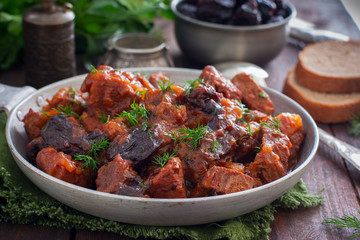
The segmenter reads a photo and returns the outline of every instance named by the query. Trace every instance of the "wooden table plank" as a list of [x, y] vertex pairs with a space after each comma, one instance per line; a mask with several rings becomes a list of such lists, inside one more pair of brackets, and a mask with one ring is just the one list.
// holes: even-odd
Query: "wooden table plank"
[[10, 223], [0, 222], [0, 239], [5, 240], [68, 240], [73, 239], [72, 235], [75, 235], [75, 231], [66, 230], [58, 228], [52, 227], [39, 226], [35, 226], [31, 224], [16, 224]]

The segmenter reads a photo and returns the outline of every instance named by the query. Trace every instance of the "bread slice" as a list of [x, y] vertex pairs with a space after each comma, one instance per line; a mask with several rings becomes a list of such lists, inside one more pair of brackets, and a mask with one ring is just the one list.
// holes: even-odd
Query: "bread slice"
[[296, 76], [299, 83], [308, 88], [318, 91], [324, 92], [341, 93], [360, 92], [360, 41], [341, 42], [333, 41], [326, 42], [322, 42], [309, 45], [299, 53], [299, 58], [296, 70]]
[[327, 123], [336, 123], [345, 122], [351, 120], [355, 114], [360, 114], [360, 93], [348, 93], [346, 94], [326, 93], [312, 90], [301, 85], [298, 82], [295, 75], [295, 67], [289, 71], [283, 90], [283, 93], [293, 99], [305, 108], [315, 120], [320, 122]]

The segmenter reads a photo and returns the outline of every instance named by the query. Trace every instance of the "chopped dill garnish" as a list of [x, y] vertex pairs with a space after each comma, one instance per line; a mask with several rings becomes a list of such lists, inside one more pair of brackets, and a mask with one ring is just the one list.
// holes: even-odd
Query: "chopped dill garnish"
[[142, 187], [148, 189], [149, 187], [142, 183], [143, 182], [138, 181], [138, 184]]
[[260, 92], [259, 95], [261, 98], [266, 98], [267, 96], [268, 95], [264, 92]]
[[215, 139], [212, 144], [212, 147], [211, 148], [213, 153], [217, 153], [218, 149], [222, 147], [221, 146]]
[[70, 105], [66, 105], [64, 108], [62, 105], [58, 105], [60, 106], [57, 106], [57, 108], [54, 108], [52, 109], [59, 113], [69, 117], [74, 117], [78, 119], [80, 119], [80, 116], [76, 113], [75, 113]]
[[277, 118], [273, 118], [275, 119], [271, 119], [269, 123], [264, 122], [260, 122], [261, 127], [262, 126], [265, 126], [271, 129], [277, 131], [275, 132], [281, 133], [280, 126], [280, 120]]
[[90, 65], [92, 69], [90, 73], [93, 74], [100, 72], [104, 72], [101, 70], [96, 69], [93, 65]]
[[324, 222], [323, 220], [322, 224], [336, 224], [335, 228], [354, 228], [355, 230], [355, 232], [349, 237], [353, 239], [360, 237], [360, 220], [354, 215], [348, 216], [350, 215], [344, 215], [343, 217], [327, 218]]
[[97, 157], [98, 153], [102, 150], [106, 149], [109, 145], [110, 143], [108, 139], [107, 138], [103, 138], [98, 141], [94, 142], [93, 140], [91, 149], [84, 155], [77, 154], [74, 156], [74, 160], [79, 161], [83, 161], [84, 163], [82, 166], [82, 168], [89, 167], [93, 173], [94, 172], [98, 169], [98, 167], [99, 163]]
[[254, 150], [257, 154], [258, 153], [261, 151], [261, 147], [257, 146], [254, 148]]
[[110, 119], [110, 115], [104, 116], [106, 115], [102, 112], [100, 112], [100, 116], [98, 117], [100, 120], [102, 124], [104, 124], [108, 123]]
[[38, 111], [43, 114], [48, 118], [50, 118], [50, 116], [44, 111]]
[[185, 96], [189, 96], [190, 95], [190, 91], [197, 88], [199, 84], [203, 82], [203, 79], [199, 79], [201, 78], [198, 79], [185, 81], [187, 83], [184, 87], [185, 91]]
[[167, 81], [166, 79], [163, 79], [163, 81], [159, 80], [158, 83], [159, 86], [163, 93], [166, 93], [164, 92], [169, 91], [173, 93], [172, 85], [175, 83], [170, 83], [170, 80]]
[[141, 117], [147, 119], [148, 119], [150, 113], [149, 112], [145, 107], [145, 106], [137, 104], [134, 99], [134, 101], [131, 105], [131, 110], [129, 111], [124, 111], [120, 114], [117, 114], [114, 118], [114, 119], [121, 118], [125, 118], [129, 122], [131, 126], [136, 126], [134, 125], [138, 124], [140, 116]]
[[163, 156], [158, 155], [154, 157], [153, 163], [154, 163], [161, 166], [162, 167], [164, 167], [168, 161], [170, 159], [176, 155], [177, 151], [178, 150], [174, 150], [170, 156], [169, 153], [164, 153]]
[[173, 140], [173, 137], [175, 140], [175, 142], [184, 142], [188, 145], [189, 145], [192, 150], [196, 150], [200, 144], [200, 141], [204, 138], [208, 131], [208, 126], [200, 126], [200, 123], [198, 123], [198, 127], [194, 129], [191, 129], [187, 127], [184, 127], [180, 129], [177, 131], [179, 135], [179, 136], [175, 138], [175, 133], [170, 136]]
[[175, 103], [175, 108], [177, 109], [181, 109], [180, 105], [176, 105]]

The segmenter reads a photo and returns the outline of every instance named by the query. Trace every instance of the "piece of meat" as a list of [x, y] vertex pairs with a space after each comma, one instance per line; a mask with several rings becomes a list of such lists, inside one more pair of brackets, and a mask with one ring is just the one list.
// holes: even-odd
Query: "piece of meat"
[[143, 184], [143, 181], [139, 175], [132, 169], [132, 164], [129, 160], [124, 160], [118, 153], [114, 159], [114, 160], [103, 166], [98, 170], [97, 175], [96, 181], [97, 191], [116, 194], [121, 195], [143, 197], [147, 197], [144, 193], [148, 187]]
[[206, 150], [200, 147], [196, 150], [192, 150], [186, 143], [181, 143], [176, 146], [178, 146], [177, 156], [182, 160], [184, 168], [184, 172], [187, 183], [187, 187], [189, 187], [189, 190], [198, 183], [203, 176], [210, 167], [214, 166], [215, 162], [212, 152]]
[[45, 142], [47, 146], [51, 146], [57, 150], [57, 151], [72, 155], [79, 154], [86, 154], [91, 148], [91, 143], [88, 138], [87, 133], [84, 128], [80, 127], [78, 122], [74, 118], [70, 117], [69, 118], [62, 114], [58, 114], [51, 117], [48, 121], [46, 125], [42, 128], [41, 135]]
[[236, 87], [234, 85], [231, 81], [224, 76], [212, 66], [208, 65], [209, 66], [205, 66], [202, 72], [199, 77], [199, 78], [204, 79], [204, 82], [214, 87], [217, 92], [221, 93], [227, 98], [235, 99], [240, 100], [242, 99], [242, 95], [241, 90], [240, 90]]
[[285, 135], [273, 129], [266, 126], [262, 126], [261, 129], [263, 133], [262, 140], [261, 148], [260, 152], [256, 154], [254, 161], [250, 164], [248, 170], [250, 171], [250, 175], [256, 178], [260, 178], [264, 183], [268, 183], [276, 180], [281, 177], [286, 175], [288, 166], [288, 159], [290, 154], [289, 150], [291, 146], [289, 138]]
[[222, 167], [214, 166], [208, 170], [204, 176], [194, 189], [190, 197], [201, 197], [219, 195], [227, 194], [242, 191], [253, 188], [254, 182], [253, 178], [239, 171]]
[[149, 78], [149, 81], [155, 88], [159, 89], [159, 81], [163, 82], [164, 79], [166, 82], [170, 81], [170, 78], [168, 74], [162, 72], [159, 72], [151, 74]]
[[242, 93], [242, 99], [243, 103], [251, 109], [257, 110], [265, 113], [270, 115], [274, 113], [275, 109], [273, 104], [269, 97], [256, 83], [250, 76], [244, 73], [239, 73], [233, 77], [231, 81]]
[[164, 167], [160, 169], [160, 171], [151, 179], [151, 183], [149, 187], [146, 192], [150, 197], [159, 198], [187, 198], [187, 192], [186, 188], [182, 162], [178, 157], [171, 157], [168, 161]]
[[300, 115], [291, 113], [280, 113], [275, 119], [279, 119], [280, 127], [280, 131], [289, 137], [292, 146], [290, 149], [289, 166], [290, 168], [297, 163], [297, 154], [304, 139], [306, 134], [306, 132], [303, 127], [302, 119], [301, 119]]
[[30, 140], [34, 139], [41, 136], [41, 130], [43, 126], [47, 123], [48, 119], [48, 118], [45, 114], [38, 112], [32, 111], [34, 110], [30, 108], [29, 112], [25, 115], [23, 120], [22, 120], [24, 123], [25, 130]]
[[48, 105], [46, 105], [41, 109], [46, 112], [47, 112], [60, 106], [64, 107], [67, 106], [71, 107], [71, 108], [75, 113], [80, 114], [84, 110], [85, 102], [85, 98], [80, 90], [68, 87], [63, 87], [65, 88], [62, 88], [53, 96], [51, 100], [47, 99]]
[[36, 164], [39, 169], [43, 171], [52, 176], [67, 182], [80, 186], [90, 188], [92, 184], [91, 179], [92, 174], [89, 168], [82, 168], [82, 162], [74, 161], [71, 156], [57, 151], [53, 147], [48, 147], [41, 150], [38, 154], [36, 158]]

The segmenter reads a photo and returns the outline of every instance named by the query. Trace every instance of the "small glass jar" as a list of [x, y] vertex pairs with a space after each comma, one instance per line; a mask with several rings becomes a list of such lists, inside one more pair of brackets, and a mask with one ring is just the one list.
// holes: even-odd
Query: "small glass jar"
[[108, 65], [114, 68], [145, 67], [174, 67], [174, 64], [167, 50], [167, 47], [164, 41], [157, 37], [153, 35], [145, 33], [129, 33], [125, 34], [117, 35], [109, 39], [109, 45], [108, 50], [103, 57], [100, 64]]

